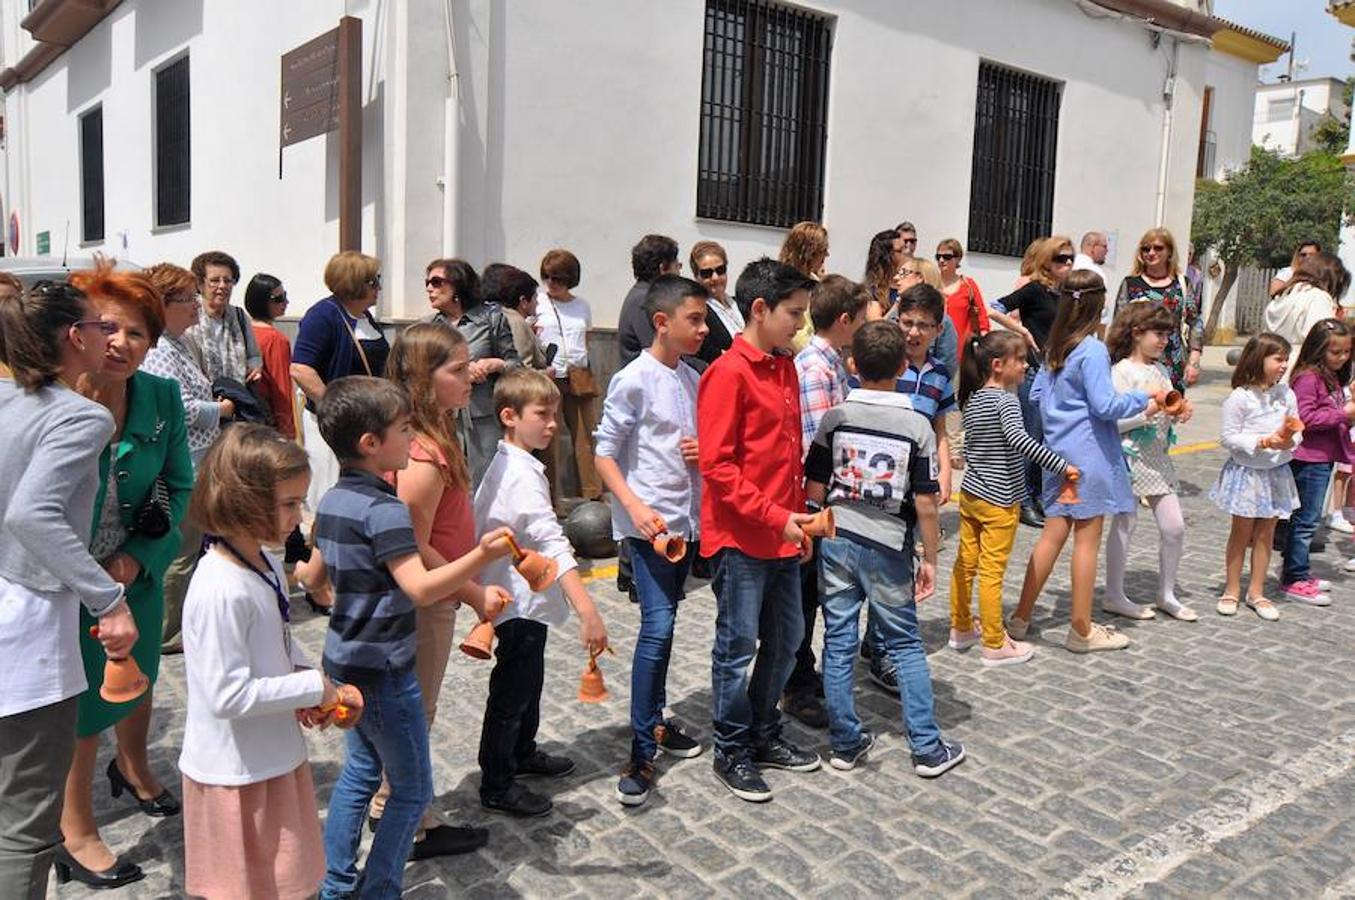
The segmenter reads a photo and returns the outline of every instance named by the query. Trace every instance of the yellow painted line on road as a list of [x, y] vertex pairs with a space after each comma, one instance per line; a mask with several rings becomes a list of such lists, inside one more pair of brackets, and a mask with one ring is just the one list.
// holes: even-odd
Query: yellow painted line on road
[[603, 566], [590, 568], [585, 572], [581, 574], [581, 580], [585, 583], [615, 578], [618, 572], [617, 564]]
[[1173, 456], [1193, 454], [1217, 449], [1221, 446], [1218, 441], [1205, 441], [1182, 445], [1170, 449], [1168, 454]]

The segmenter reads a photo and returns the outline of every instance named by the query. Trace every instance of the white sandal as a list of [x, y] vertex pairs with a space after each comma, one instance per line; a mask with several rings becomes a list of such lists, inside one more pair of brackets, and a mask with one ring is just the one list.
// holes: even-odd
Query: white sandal
[[1104, 612], [1115, 614], [1132, 620], [1147, 620], [1155, 618], [1156, 614], [1151, 607], [1139, 605], [1123, 598], [1114, 598], [1107, 596], [1102, 599], [1102, 608]]
[[1229, 595], [1224, 595], [1219, 598], [1216, 607], [1217, 611], [1220, 615], [1227, 616], [1234, 616], [1238, 613], [1239, 602], [1236, 596]]
[[1162, 611], [1173, 618], [1180, 621], [1193, 622], [1198, 620], [1198, 614], [1191, 608], [1177, 601], [1170, 604], [1160, 600], [1154, 605], [1157, 609]]

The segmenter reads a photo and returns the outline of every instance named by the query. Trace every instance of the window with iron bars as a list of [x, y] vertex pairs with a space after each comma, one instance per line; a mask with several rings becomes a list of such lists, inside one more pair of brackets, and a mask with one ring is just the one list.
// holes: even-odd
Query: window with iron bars
[[82, 208], [81, 240], [85, 242], [103, 241], [105, 234], [104, 172], [102, 108], [98, 107], [80, 117], [79, 121], [80, 131], [81, 199]]
[[980, 62], [972, 161], [968, 251], [1020, 258], [1031, 241], [1051, 232], [1061, 83], [987, 62]]
[[185, 56], [155, 73], [156, 218], [157, 227], [190, 222], [191, 207], [190, 116], [189, 58]]
[[714, 219], [786, 227], [803, 220], [821, 220], [823, 207], [829, 70], [832, 42], [830, 20], [825, 16], [760, 0], [706, 0], [696, 215]]

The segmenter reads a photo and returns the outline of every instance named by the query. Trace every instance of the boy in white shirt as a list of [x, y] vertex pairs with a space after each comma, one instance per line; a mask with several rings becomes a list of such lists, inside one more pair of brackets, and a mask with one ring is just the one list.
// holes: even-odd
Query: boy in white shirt
[[[665, 704], [665, 685], [678, 602], [694, 555], [689, 545], [699, 538], [700, 488], [696, 434], [696, 405], [699, 374], [681, 358], [697, 352], [706, 336], [707, 289], [695, 281], [671, 273], [654, 279], [644, 300], [644, 311], [656, 330], [652, 345], [611, 378], [596, 439], [598, 472], [612, 496], [613, 536], [629, 545], [634, 582], [640, 607], [641, 624], [632, 662], [631, 721], [633, 736], [630, 757], [621, 774], [616, 796], [624, 806], [644, 804], [655, 779], [653, 759], [659, 750], [682, 759], [700, 755], [702, 747], [662, 716]], [[650, 542], [663, 532], [681, 536], [689, 543], [685, 557], [670, 563]]]
[[575, 769], [573, 760], [544, 753], [536, 745], [544, 671], [544, 650], [549, 626], [565, 623], [571, 605], [580, 621], [580, 636], [585, 649], [594, 656], [608, 648], [607, 631], [578, 573], [576, 562], [552, 506], [543, 464], [531, 454], [548, 446], [555, 432], [560, 393], [551, 379], [540, 371], [518, 368], [501, 375], [494, 389], [494, 406], [505, 433], [475, 495], [474, 511], [477, 533], [482, 534], [503, 526], [511, 528], [520, 544], [556, 561], [560, 572], [557, 582], [538, 594], [504, 557], [484, 569], [482, 583], [502, 586], [512, 594], [512, 603], [495, 619], [496, 663], [491, 676], [479, 751], [482, 807], [518, 817], [546, 815], [553, 807], [550, 799], [523, 788], [515, 779], [519, 775], [562, 777]]

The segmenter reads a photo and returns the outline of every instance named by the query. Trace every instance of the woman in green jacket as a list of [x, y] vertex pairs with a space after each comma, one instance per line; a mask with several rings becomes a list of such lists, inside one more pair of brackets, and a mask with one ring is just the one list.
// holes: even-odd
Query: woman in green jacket
[[[101, 269], [74, 273], [71, 279], [99, 309], [101, 318], [118, 326], [110, 337], [103, 371], [80, 385], [84, 394], [112, 411], [117, 429], [99, 461], [100, 489], [95, 501], [91, 553], [115, 579], [126, 586], [126, 596], [141, 635], [131, 654], [153, 685], [159, 670], [163, 607], [162, 576], [179, 548], [179, 530], [193, 486], [193, 471], [187, 443], [184, 409], [177, 383], [137, 370], [164, 328], [164, 307], [159, 293], [143, 275]], [[65, 844], [58, 856], [58, 879], [72, 878], [95, 886], [114, 887], [142, 877], [137, 865], [120, 862], [101, 840], [93, 814], [92, 791], [99, 733], [113, 726], [118, 752], [107, 768], [109, 787], [114, 797], [126, 792], [145, 814], [156, 817], [178, 814], [179, 803], [150, 770], [147, 749], [153, 691], [126, 703], [110, 703], [100, 697], [106, 654], [89, 633], [93, 618], [81, 613], [81, 646], [88, 686], [79, 703], [76, 752], [69, 775], [61, 823]]]

